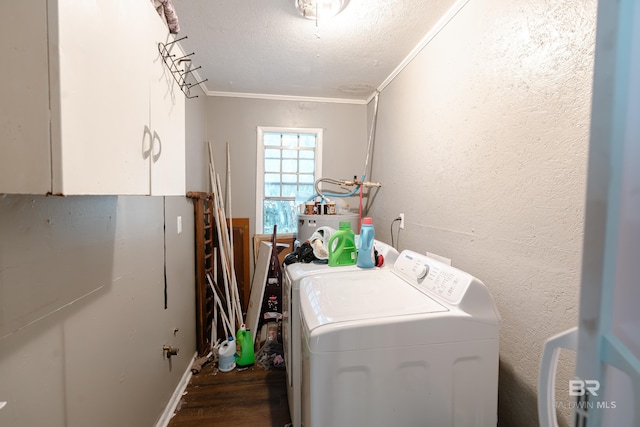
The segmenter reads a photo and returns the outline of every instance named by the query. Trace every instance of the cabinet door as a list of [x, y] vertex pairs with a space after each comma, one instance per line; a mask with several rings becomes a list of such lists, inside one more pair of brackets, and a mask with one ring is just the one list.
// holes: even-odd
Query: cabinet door
[[[158, 41], [166, 41], [168, 30], [149, 1], [121, 0], [33, 0], [8, 2], [5, 8], [4, 23], [0, 28], [0, 49], [12, 58], [0, 70], [0, 193], [63, 194], [185, 194], [184, 113], [184, 97], [159, 58]], [[154, 133], [160, 141], [153, 147], [163, 153], [153, 162], [148, 153]]]
[[[150, 87], [151, 104], [150, 109], [150, 128], [153, 135], [153, 147], [151, 159], [151, 195], [186, 195], [185, 146], [185, 97], [160, 55], [157, 47], [159, 42], [170, 43], [168, 29], [159, 18], [156, 27], [154, 44], [155, 56], [153, 60]], [[185, 55], [177, 42], [169, 46], [175, 59]]]
[[57, 48], [58, 68], [52, 68], [59, 84], [51, 89], [54, 118], [52, 124], [53, 192], [65, 194], [149, 194], [149, 163], [143, 154], [144, 125], [148, 123], [149, 99], [148, 85], [152, 54], [144, 36], [158, 17], [149, 1], [111, 0], [79, 1], [75, 0], [57, 0], [57, 10], [50, 11], [50, 15], [57, 14], [59, 40], [52, 40], [52, 46]]
[[47, 5], [45, 0], [39, 1], [13, 1], [3, 2], [3, 19], [0, 28], [0, 50], [4, 56], [0, 70], [0, 193], [46, 194], [51, 191], [51, 170], [49, 120], [49, 104], [47, 22]]

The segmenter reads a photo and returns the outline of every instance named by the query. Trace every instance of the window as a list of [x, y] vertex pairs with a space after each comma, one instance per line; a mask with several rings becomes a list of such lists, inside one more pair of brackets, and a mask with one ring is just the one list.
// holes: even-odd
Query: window
[[257, 233], [271, 234], [276, 223], [278, 233], [293, 233], [297, 231], [297, 222], [298, 206], [315, 194], [314, 181], [321, 176], [321, 163], [322, 129], [276, 128], [258, 127], [257, 148], [256, 225]]

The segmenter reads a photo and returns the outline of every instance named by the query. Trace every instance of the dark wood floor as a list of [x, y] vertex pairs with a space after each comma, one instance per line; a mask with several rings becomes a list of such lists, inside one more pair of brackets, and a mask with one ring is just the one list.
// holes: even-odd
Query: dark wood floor
[[174, 417], [170, 420], [169, 427], [197, 427], [216, 426], [257, 427], [264, 426], [283, 427], [291, 422], [289, 412], [286, 389], [286, 373], [284, 369], [264, 370], [259, 364], [240, 372], [236, 370], [226, 373], [217, 371], [217, 363], [209, 363], [197, 374], [193, 375]]

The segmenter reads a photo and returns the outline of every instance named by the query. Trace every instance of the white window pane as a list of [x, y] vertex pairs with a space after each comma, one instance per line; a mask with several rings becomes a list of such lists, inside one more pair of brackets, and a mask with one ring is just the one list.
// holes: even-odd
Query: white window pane
[[312, 150], [300, 150], [299, 153], [299, 157], [302, 159], [314, 159], [315, 157], [315, 152]]
[[298, 158], [298, 150], [282, 150], [282, 156], [283, 158], [296, 159]]
[[282, 174], [282, 182], [285, 183], [297, 183], [297, 174]]
[[280, 160], [266, 159], [265, 160], [265, 172], [280, 172]]
[[315, 147], [316, 145], [316, 135], [314, 134], [301, 134], [300, 137], [300, 146], [303, 147]]
[[283, 160], [282, 163], [282, 172], [285, 172], [294, 173], [298, 172], [298, 161], [296, 160]]
[[314, 175], [310, 174], [299, 174], [299, 182], [302, 183], [308, 184], [309, 183], [313, 184], [315, 182]]
[[278, 159], [281, 157], [281, 150], [279, 149], [265, 149], [265, 158]]
[[298, 145], [298, 134], [283, 134], [282, 142], [282, 146], [287, 147], [297, 147]]
[[315, 194], [315, 190], [313, 185], [299, 185], [298, 187], [297, 198], [299, 199], [301, 198], [305, 200], [314, 194]]
[[282, 186], [282, 196], [289, 197], [296, 197], [298, 192], [298, 185], [294, 184], [292, 184], [286, 185], [286, 184]]
[[269, 234], [273, 232], [273, 227], [276, 223], [278, 233], [292, 233], [297, 231], [297, 202], [290, 200], [265, 200], [263, 204], [263, 233]]
[[313, 173], [315, 168], [315, 162], [312, 160], [300, 160], [299, 164], [300, 168], [300, 172], [302, 172]]
[[280, 174], [270, 174], [268, 173], [264, 175], [264, 180], [265, 184], [269, 183], [273, 184], [274, 183], [280, 184], [281, 180]]
[[281, 196], [280, 191], [281, 186], [278, 182], [278, 184], [265, 184], [265, 196], [268, 197], [277, 197]]
[[280, 145], [281, 135], [278, 133], [265, 133], [263, 138], [265, 147], [266, 146], [278, 146]]

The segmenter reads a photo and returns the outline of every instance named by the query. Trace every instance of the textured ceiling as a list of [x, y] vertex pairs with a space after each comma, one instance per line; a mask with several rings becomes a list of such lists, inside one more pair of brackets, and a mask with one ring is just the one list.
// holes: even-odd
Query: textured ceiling
[[363, 102], [371, 98], [375, 91], [396, 69], [451, 7], [455, 0], [351, 0], [343, 12], [335, 17], [320, 23], [303, 18], [294, 7], [294, 0], [172, 0], [180, 22], [180, 37], [188, 36], [181, 43], [188, 53], [194, 52], [192, 65], [203, 67], [196, 72], [205, 82], [206, 92], [211, 95], [278, 97], [331, 98], [348, 102]]

